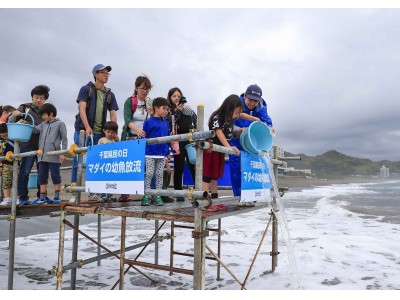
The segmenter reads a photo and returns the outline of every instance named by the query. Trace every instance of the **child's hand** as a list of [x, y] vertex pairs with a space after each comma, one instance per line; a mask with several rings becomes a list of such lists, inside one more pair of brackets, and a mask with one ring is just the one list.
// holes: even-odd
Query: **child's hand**
[[64, 155], [60, 155], [60, 161], [61, 165], [66, 159], [66, 156]]
[[253, 117], [253, 121], [259, 121], [261, 120], [257, 117]]
[[26, 120], [22, 119], [17, 122], [18, 123], [27, 124], [28, 122]]

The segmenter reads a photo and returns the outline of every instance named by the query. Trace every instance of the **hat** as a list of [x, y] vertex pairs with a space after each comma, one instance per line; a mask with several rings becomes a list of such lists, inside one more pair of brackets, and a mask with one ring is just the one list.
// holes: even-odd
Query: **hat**
[[94, 67], [92, 71], [92, 73], [94, 73], [101, 70], [106, 69], [110, 72], [112, 68], [109, 66], [105, 66], [102, 64], [98, 64], [95, 66]]
[[0, 125], [0, 134], [8, 133], [8, 128], [6, 124], [7, 123], [3, 123], [1, 124]]
[[262, 102], [262, 91], [260, 87], [258, 85], [254, 84], [248, 87], [245, 93], [245, 97], [246, 96], [250, 99]]

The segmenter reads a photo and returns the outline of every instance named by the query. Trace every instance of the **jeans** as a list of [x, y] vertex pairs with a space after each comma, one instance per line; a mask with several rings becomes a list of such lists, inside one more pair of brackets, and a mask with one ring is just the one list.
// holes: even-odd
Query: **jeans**
[[[28, 187], [29, 175], [33, 166], [34, 162], [37, 161], [37, 156], [29, 156], [27, 157], [23, 157], [21, 160], [20, 168], [17, 180], [18, 182], [18, 189], [19, 199], [24, 200], [29, 200], [28, 191]], [[23, 153], [36, 150], [38, 149], [21, 147], [20, 152], [21, 153]], [[39, 185], [37, 185], [38, 189], [39, 192]]]
[[[73, 160], [72, 166], [71, 177], [71, 183], [76, 182], [77, 182], [77, 176], [78, 160], [78, 156], [76, 155]], [[104, 136], [101, 134], [93, 134], [93, 145], [97, 145], [99, 140]], [[75, 131], [74, 136], [74, 143], [79, 146], [79, 141], [80, 131]], [[92, 144], [91, 143], [91, 141], [89, 139], [88, 145]], [[86, 142], [86, 137], [85, 140]]]

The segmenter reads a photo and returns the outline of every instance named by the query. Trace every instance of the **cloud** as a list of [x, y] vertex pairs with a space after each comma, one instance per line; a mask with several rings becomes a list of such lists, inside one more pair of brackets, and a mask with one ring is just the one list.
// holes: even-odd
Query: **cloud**
[[166, 96], [171, 87], [179, 86], [193, 107], [200, 103], [205, 105], [206, 119], [229, 94], [242, 94], [248, 85], [256, 83], [262, 88], [277, 135], [276, 142], [287, 151], [315, 155], [334, 148], [348, 155], [377, 159], [399, 160], [398, 152], [399, 146], [398, 132], [399, 63], [400, 41], [399, 11], [395, 9], [0, 9], [0, 27], [2, 63], [0, 104], [16, 104], [30, 102], [30, 91], [34, 86], [44, 83], [50, 87], [50, 100], [56, 104], [60, 117], [67, 125], [70, 143], [72, 143], [74, 117], [77, 112], [76, 97], [81, 86], [92, 80], [91, 69], [97, 63], [110, 64], [113, 69], [108, 85], [115, 93], [121, 110], [117, 113], [121, 127], [123, 120], [123, 101], [132, 94], [134, 81], [138, 75], [147, 74], [154, 85], [150, 97]]

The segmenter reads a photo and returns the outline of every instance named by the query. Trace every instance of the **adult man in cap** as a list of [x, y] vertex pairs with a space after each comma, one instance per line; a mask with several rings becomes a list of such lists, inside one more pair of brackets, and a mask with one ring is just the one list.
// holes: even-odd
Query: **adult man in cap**
[[[75, 126], [74, 141], [75, 144], [79, 145], [79, 134], [80, 130], [85, 130], [86, 138], [88, 138], [93, 134], [93, 144], [97, 146], [99, 139], [103, 137], [103, 126], [107, 120], [107, 111], [109, 111], [110, 120], [117, 123], [117, 113], [118, 107], [114, 93], [111, 92], [111, 89], [106, 87], [105, 85], [108, 81], [112, 67], [101, 64], [98, 64], [93, 67], [92, 72], [95, 83], [91, 82], [81, 87], [76, 101], [79, 106], [79, 112], [76, 116]], [[77, 179], [77, 156], [75, 156], [72, 166], [71, 179], [71, 184], [76, 183]], [[70, 201], [75, 202], [75, 193]], [[95, 195], [89, 195], [93, 197]]]
[[[265, 101], [262, 97], [262, 90], [258, 85], [254, 84], [247, 88], [245, 93], [240, 95], [240, 97], [243, 103], [243, 108], [242, 112], [258, 118], [260, 119], [260, 121], [265, 123], [271, 128], [271, 132], [274, 132], [272, 121], [267, 112], [267, 105]], [[234, 196], [241, 196], [241, 165], [240, 156], [229, 155], [230, 166], [231, 180]], [[238, 148], [239, 150], [244, 151], [244, 150], [241, 146], [239, 138], [244, 129], [245, 128], [249, 127], [252, 121], [241, 119], [237, 119], [234, 124], [235, 130], [235, 138], [231, 139], [230, 144]]]

